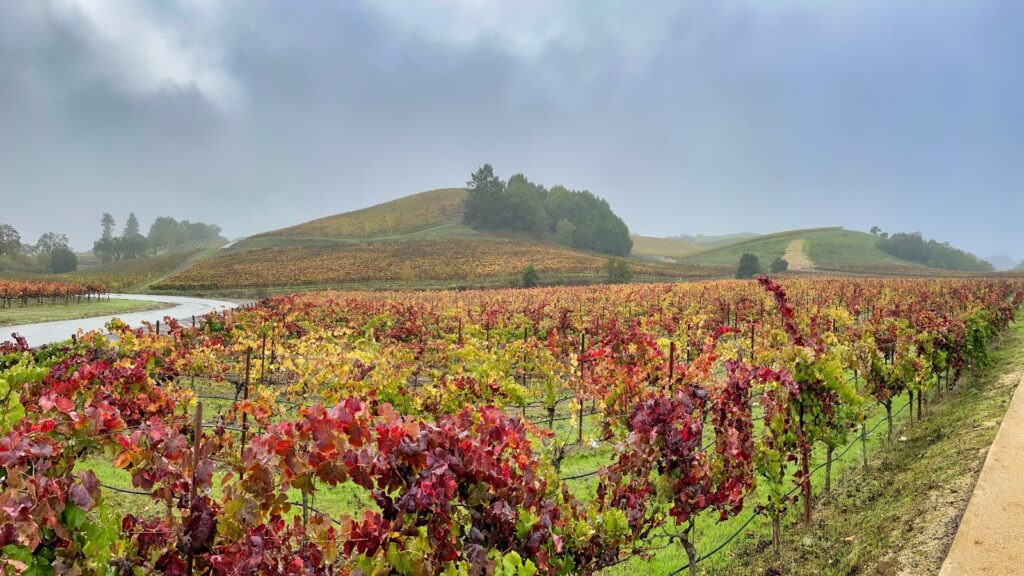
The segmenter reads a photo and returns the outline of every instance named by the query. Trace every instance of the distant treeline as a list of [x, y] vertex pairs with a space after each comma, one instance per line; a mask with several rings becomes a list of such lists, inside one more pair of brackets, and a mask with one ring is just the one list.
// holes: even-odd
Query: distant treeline
[[130, 213], [121, 235], [114, 235], [116, 223], [112, 215], [104, 212], [101, 219], [101, 237], [94, 242], [93, 253], [104, 262], [144, 257], [172, 249], [188, 240], [224, 240], [221, 235], [221, 228], [217, 225], [185, 220], [178, 221], [170, 217], [157, 217], [150, 227], [148, 235], [143, 235], [140, 230], [140, 224], [134, 213]]
[[490, 164], [486, 164], [474, 173], [467, 185], [468, 194], [465, 203], [464, 223], [476, 229], [498, 231], [519, 231], [540, 239], [549, 240], [574, 248], [619, 256], [629, 256], [633, 244], [628, 227], [611, 209], [608, 202], [586, 191], [573, 191], [559, 185], [547, 190], [544, 186], [531, 182], [522, 174], [513, 175], [507, 183], [497, 178]]
[[[881, 233], [876, 245], [880, 250], [904, 260], [920, 263], [932, 267], [960, 271], [994, 271], [994, 267], [989, 263], [968, 252], [955, 248], [946, 243], [942, 243], [935, 240], [925, 240], [919, 231], [912, 233], [895, 233], [891, 235]], [[871, 231], [877, 234], [881, 231], [876, 228]]]

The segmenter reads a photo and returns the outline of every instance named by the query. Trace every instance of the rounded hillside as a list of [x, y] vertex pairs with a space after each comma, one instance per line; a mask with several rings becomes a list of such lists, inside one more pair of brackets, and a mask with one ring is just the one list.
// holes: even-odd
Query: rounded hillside
[[366, 208], [325, 217], [300, 224], [256, 235], [254, 238], [281, 237], [329, 237], [353, 239], [375, 239], [413, 233], [440, 227], [458, 227], [461, 223], [464, 210], [463, 205], [466, 195], [465, 188], [443, 188], [410, 195]]

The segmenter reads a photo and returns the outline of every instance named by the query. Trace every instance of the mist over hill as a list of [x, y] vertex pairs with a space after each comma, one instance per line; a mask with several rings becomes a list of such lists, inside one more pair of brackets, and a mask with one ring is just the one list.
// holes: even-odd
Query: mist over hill
[[987, 261], [992, 264], [997, 271], [1005, 271], [1012, 270], [1023, 264], [1024, 264], [1024, 261], [1019, 261], [1016, 259], [1004, 254], [999, 254], [995, 255], [991, 255], [984, 258]]

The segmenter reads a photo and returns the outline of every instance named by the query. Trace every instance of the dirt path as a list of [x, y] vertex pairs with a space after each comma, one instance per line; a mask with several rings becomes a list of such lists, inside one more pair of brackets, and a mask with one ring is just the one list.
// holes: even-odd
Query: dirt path
[[788, 270], [793, 271], [806, 271], [814, 269], [813, 263], [806, 255], [803, 248], [803, 239], [797, 239], [791, 241], [788, 245], [784, 253], [783, 258], [788, 262]]
[[[940, 576], [981, 575], [992, 576], [1024, 574], [1024, 387], [1018, 386], [1001, 426], [989, 451], [980, 475], [951, 547], [940, 572]], [[1024, 381], [1024, 369], [1004, 376], [1019, 382]]]

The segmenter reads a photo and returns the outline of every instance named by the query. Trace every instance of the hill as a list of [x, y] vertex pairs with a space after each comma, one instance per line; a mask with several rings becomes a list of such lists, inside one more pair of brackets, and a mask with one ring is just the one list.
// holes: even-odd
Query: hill
[[151, 257], [116, 261], [105, 263], [97, 262], [91, 265], [80, 266], [78, 270], [61, 276], [69, 281], [94, 282], [101, 283], [113, 291], [129, 292], [145, 290], [151, 284], [183, 271], [199, 260], [213, 256], [224, 243], [222, 240], [189, 240], [172, 249]]
[[[607, 260], [606, 256], [581, 252], [558, 246], [509, 238], [469, 238], [452, 237], [394, 241], [344, 243], [332, 245], [300, 245], [269, 247], [229, 253], [197, 263], [184, 272], [156, 285], [156, 289], [177, 290], [202, 290], [289, 287], [350, 287], [354, 288], [475, 286], [505, 283], [515, 279], [527, 265], [533, 265], [546, 281], [559, 280], [571, 281], [600, 280]], [[635, 262], [631, 266], [637, 276], [654, 279], [671, 279], [683, 275], [675, 268]]]
[[633, 242], [632, 255], [657, 259], [673, 259], [691, 255], [706, 248], [693, 243], [674, 238], [664, 238], [636, 235], [632, 235]]
[[765, 269], [776, 258], [784, 256], [791, 249], [789, 260], [794, 260], [792, 250], [798, 250], [806, 258], [805, 269], [809, 271], [833, 272], [840, 273], [919, 274], [930, 269], [897, 258], [879, 250], [876, 246], [877, 238], [866, 233], [836, 227], [796, 230], [759, 236], [711, 249], [679, 259], [684, 264], [734, 269], [743, 253], [755, 254]]
[[257, 235], [253, 238], [302, 237], [352, 239], [373, 239], [404, 235], [439, 227], [461, 228], [463, 209], [463, 202], [466, 197], [466, 190], [461, 188], [447, 188], [418, 193], [362, 209], [317, 219], [301, 224]]
[[1015, 259], [1004, 254], [992, 255], [985, 258], [985, 260], [992, 264], [995, 269], [999, 271], [1007, 271], [1015, 269], [1024, 264], [1024, 262], [1019, 262]]
[[[463, 224], [464, 189], [446, 188], [416, 194], [369, 207], [259, 234], [239, 241], [223, 249], [178, 263], [173, 274], [147, 279], [147, 285], [155, 290], [252, 291], [334, 287], [369, 289], [402, 287], [427, 288], [506, 285], [516, 280], [524, 268], [532, 264], [541, 274], [542, 282], [589, 282], [603, 280], [608, 255], [571, 248], [525, 232], [476, 230]], [[787, 231], [765, 235], [702, 236], [699, 243], [670, 238], [634, 236], [631, 265], [638, 280], [673, 280], [732, 276], [742, 253], [756, 254], [765, 270], [775, 258], [785, 255], [792, 272], [897, 275], [944, 275], [953, 274], [900, 259], [877, 249], [877, 236], [836, 227]]]
[[174, 248], [153, 256], [119, 260], [104, 263], [90, 252], [79, 254], [80, 264], [77, 271], [59, 274], [12, 271], [0, 272], [0, 277], [52, 281], [61, 281], [102, 285], [112, 292], [136, 292], [148, 289], [149, 285], [186, 270], [194, 263], [215, 254], [223, 244], [223, 240], [190, 240], [180, 244]]
[[706, 248], [719, 247], [754, 238], [762, 235], [755, 233], [735, 233], [733, 234], [711, 235], [696, 234], [696, 235], [682, 234], [671, 238], [693, 244]]
[[[540, 271], [543, 281], [596, 281], [603, 278], [608, 256], [539, 240], [522, 233], [477, 231], [462, 224], [462, 201], [467, 191], [449, 188], [420, 193], [370, 207], [259, 234], [234, 243], [211, 258], [196, 262], [190, 268], [154, 284], [157, 290], [228, 290], [262, 288], [352, 287], [356, 288], [473, 286], [506, 283], [517, 277], [528, 264]], [[634, 260], [631, 265], [637, 277], [668, 280], [687, 276], [704, 277], [713, 272], [703, 267]]]

